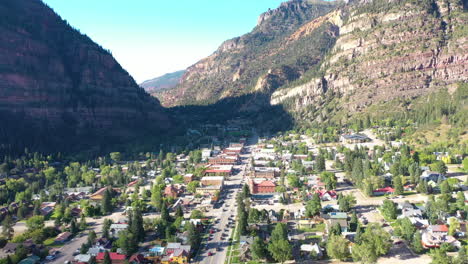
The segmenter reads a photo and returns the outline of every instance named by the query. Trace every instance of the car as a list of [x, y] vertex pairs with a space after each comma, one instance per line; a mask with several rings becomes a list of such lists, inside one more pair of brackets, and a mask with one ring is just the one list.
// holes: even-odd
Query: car
[[221, 251], [223, 250], [219, 247], [215, 249], [217, 250], [215, 251]]
[[54, 255], [48, 255], [46, 258], [47, 261], [50, 261], [55, 259], [57, 257]]
[[214, 254], [212, 252], [208, 252], [208, 256], [212, 256]]

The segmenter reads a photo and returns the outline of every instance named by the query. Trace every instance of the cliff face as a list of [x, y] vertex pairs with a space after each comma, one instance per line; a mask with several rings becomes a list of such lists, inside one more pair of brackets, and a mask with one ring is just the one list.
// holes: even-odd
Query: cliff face
[[[188, 69], [179, 86], [169, 92], [157, 95], [166, 106], [191, 103], [200, 104], [209, 103], [220, 99], [244, 94], [261, 93], [270, 97], [270, 102], [261, 104], [281, 106], [292, 113], [307, 112], [311, 109], [320, 109], [326, 100], [333, 100], [335, 110], [351, 114], [362, 111], [370, 105], [398, 98], [413, 98], [468, 80], [468, 54], [467, 29], [468, 21], [466, 8], [460, 0], [357, 0], [336, 4], [298, 0], [284, 3], [277, 9], [267, 11], [259, 17], [258, 24], [251, 33], [225, 42], [214, 54], [202, 60]], [[237, 109], [243, 110], [250, 108], [248, 104]], [[258, 103], [250, 100], [247, 104]], [[306, 114], [307, 118], [315, 118]]]
[[0, 131], [0, 136], [9, 140], [22, 131], [31, 138], [41, 132], [44, 138], [71, 137], [95, 133], [101, 136], [132, 137], [140, 129], [149, 129], [155, 132], [160, 132], [169, 128], [169, 121], [157, 99], [151, 97], [135, 83], [133, 79], [115, 60], [110, 53], [96, 44], [86, 36], [73, 29], [49, 8], [40, 1], [32, 0], [2, 0], [0, 5], [0, 116], [3, 122], [8, 122], [8, 126]]
[[327, 47], [334, 43], [335, 27], [330, 24], [325, 24], [314, 34], [313, 39], [307, 37], [290, 44], [285, 50], [286, 38], [298, 28], [312, 19], [322, 16], [329, 12], [335, 7], [334, 3], [318, 1], [310, 1], [294, 0], [283, 3], [279, 8], [267, 11], [259, 17], [257, 26], [248, 34], [226, 41], [210, 56], [189, 67], [176, 88], [156, 94], [165, 106], [171, 106], [185, 104], [197, 104], [212, 103], [223, 98], [238, 96], [255, 91], [271, 91], [297, 78], [303, 73], [315, 65], [320, 59]]
[[339, 36], [333, 48], [327, 57], [321, 64], [321, 74], [303, 81], [301, 85], [278, 90], [272, 94], [271, 104], [281, 104], [287, 102], [294, 111], [301, 111], [306, 106], [316, 104], [327, 90], [343, 97], [341, 108], [354, 112], [362, 110], [372, 104], [391, 100], [397, 98], [412, 98], [423, 95], [458, 82], [466, 82], [468, 78], [468, 46], [466, 28], [468, 17], [460, 1], [453, 0], [439, 1], [411, 1], [399, 0], [391, 1], [375, 0], [352, 3], [340, 9], [342, 19], [333, 23], [338, 26]]

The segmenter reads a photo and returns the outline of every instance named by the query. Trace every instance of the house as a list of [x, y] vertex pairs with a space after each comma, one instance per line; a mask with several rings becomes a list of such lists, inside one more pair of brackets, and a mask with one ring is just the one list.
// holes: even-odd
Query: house
[[128, 226], [128, 224], [126, 223], [115, 223], [110, 225], [110, 231], [112, 236], [117, 237], [118, 237], [118, 234], [122, 231], [127, 230]]
[[192, 174], [185, 174], [183, 180], [184, 178], [184, 183], [187, 184], [193, 181], [194, 179], [194, 175]]
[[430, 181], [437, 182], [445, 180], [445, 177], [441, 174], [440, 173], [427, 170], [425, 172], [424, 170], [420, 177], [422, 179], [429, 182]]
[[377, 196], [382, 195], [393, 194], [395, 190], [394, 189], [394, 188], [388, 186], [388, 187], [381, 188], [374, 190], [373, 191], [373, 195]]
[[89, 254], [79, 254], [74, 257], [74, 261], [78, 263], [87, 263], [91, 260], [92, 256]]
[[423, 247], [428, 248], [439, 248], [442, 243], [446, 243], [450, 244], [458, 249], [461, 245], [461, 243], [452, 236], [448, 236], [448, 227], [445, 225], [430, 225], [422, 234], [422, 241]]
[[313, 243], [315, 244], [305, 244], [301, 245], [300, 249], [301, 253], [304, 252], [308, 253], [309, 254], [313, 252], [316, 256], [320, 258], [321, 257], [323, 256], [323, 252], [321, 248], [317, 245], [319, 244]]
[[328, 219], [325, 222], [328, 231], [332, 227], [337, 223], [340, 225], [342, 233], [343, 232], [347, 232], [348, 225], [347, 220], [347, 214], [343, 212], [332, 212], [324, 216]]
[[209, 159], [211, 157], [212, 153], [211, 149], [202, 149], [202, 160], [204, 160], [204, 161]]
[[336, 200], [337, 196], [336, 192], [332, 190], [331, 191], [323, 190], [316, 190], [316, 192], [319, 196], [322, 201], [327, 201]]
[[[109, 256], [111, 260], [112, 264], [124, 264], [126, 259], [126, 257], [125, 255], [114, 252], [109, 252]], [[96, 260], [98, 263], [102, 263], [104, 260], [105, 252], [101, 252], [96, 256]]]
[[43, 216], [46, 216], [50, 214], [54, 209], [56, 205], [56, 202], [43, 202], [40, 207], [40, 211]]
[[173, 263], [183, 264], [188, 263], [189, 259], [189, 255], [190, 253], [184, 249], [175, 249], [174, 252], [169, 255], [164, 256], [161, 261], [161, 264], [175, 264]]
[[157, 245], [149, 249], [150, 254], [154, 255], [155, 256], [160, 256], [164, 255], [165, 248], [160, 246], [161, 245]]
[[149, 261], [141, 254], [133, 254], [129, 259], [129, 263], [132, 264], [142, 264], [149, 263]]
[[250, 191], [252, 194], [265, 193], [273, 193], [275, 192], [276, 184], [273, 182], [269, 180], [260, 179], [254, 178], [256, 179], [249, 179], [249, 183]]
[[166, 197], [170, 197], [174, 198], [178, 197], [179, 192], [178, 191], [174, 186], [175, 185], [169, 184], [171, 185], [166, 186], [164, 192], [164, 193]]
[[371, 141], [371, 140], [368, 136], [364, 134], [360, 134], [356, 133], [357, 134], [345, 134], [340, 137], [340, 141], [343, 143], [348, 144], [362, 143]]
[[168, 255], [172, 254], [175, 250], [180, 249], [182, 249], [188, 252], [190, 252], [191, 248], [190, 245], [183, 245], [180, 243], [168, 243], [166, 246], [165, 250], [165, 254]]
[[68, 232], [65, 232], [58, 234], [54, 241], [56, 243], [64, 243], [66, 242], [71, 238], [72, 234], [73, 233]]

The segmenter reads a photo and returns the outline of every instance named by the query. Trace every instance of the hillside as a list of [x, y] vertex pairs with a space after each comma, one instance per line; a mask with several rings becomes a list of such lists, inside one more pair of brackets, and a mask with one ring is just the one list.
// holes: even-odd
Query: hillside
[[467, 13], [462, 1], [454, 0], [435, 1], [431, 0], [358, 0], [341, 3], [296, 0], [283, 3], [279, 8], [266, 12], [260, 16], [258, 25], [250, 33], [223, 43], [215, 53], [188, 68], [179, 85], [170, 91], [157, 94], [163, 104], [168, 106], [192, 104], [203, 105], [212, 103], [224, 98], [235, 98], [241, 95], [262, 94], [270, 98], [267, 102], [256, 100], [248, 100], [235, 111], [258, 110], [259, 103], [263, 107], [280, 106], [290, 113], [296, 121], [305, 120], [345, 122], [356, 113], [364, 112], [369, 106], [401, 98], [410, 99], [436, 92], [442, 88], [455, 89], [457, 83], [468, 81]]
[[329, 23], [323, 25], [313, 34], [291, 43], [290, 48], [284, 48], [284, 44], [287, 38], [302, 25], [310, 20], [324, 15], [332, 10], [337, 4], [323, 1], [290, 1], [282, 4], [279, 8], [267, 11], [259, 17], [257, 26], [248, 34], [225, 41], [213, 54], [188, 68], [177, 87], [168, 91], [163, 92], [156, 95], [162, 102], [166, 106], [189, 104], [205, 104], [212, 103], [222, 98], [232, 97], [256, 91], [270, 91], [297, 78], [319, 62], [329, 46], [333, 45], [336, 34], [336, 27]]
[[161, 91], [171, 89], [177, 86], [177, 85], [181, 79], [185, 72], [185, 70], [181, 70], [172, 73], [168, 73], [150, 80], [145, 81], [140, 84], [140, 87], [144, 88], [147, 92], [151, 94], [152, 93]]
[[170, 127], [170, 121], [157, 99], [153, 98], [137, 85], [133, 79], [116, 61], [109, 52], [100, 47], [89, 38], [71, 27], [48, 7], [40, 1], [32, 0], [2, 0], [0, 5], [0, 87], [2, 95], [0, 99], [0, 122], [9, 126], [0, 126], [0, 138], [2, 150], [29, 148], [52, 151], [67, 150], [89, 146], [98, 148], [111, 141], [120, 143], [139, 136], [143, 133], [157, 135]]

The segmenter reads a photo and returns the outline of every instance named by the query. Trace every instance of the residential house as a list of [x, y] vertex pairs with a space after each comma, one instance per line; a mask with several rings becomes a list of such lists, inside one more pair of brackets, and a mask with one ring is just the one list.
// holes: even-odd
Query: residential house
[[347, 232], [348, 225], [347, 218], [347, 214], [343, 212], [332, 212], [326, 215], [327, 218], [325, 222], [328, 231], [332, 227], [337, 223], [340, 225], [342, 233], [343, 232]]
[[450, 244], [458, 249], [461, 245], [461, 243], [456, 239], [452, 236], [448, 235], [448, 227], [445, 225], [430, 225], [422, 234], [422, 243], [425, 248], [439, 248], [442, 243], [446, 243]]
[[311, 253], [320, 258], [321, 257], [323, 256], [323, 252], [321, 248], [317, 245], [319, 244], [313, 243], [315, 244], [302, 244], [300, 248], [301, 254], [304, 252], [304, 253], [311, 254]]
[[373, 191], [373, 195], [376, 196], [382, 195], [393, 194], [395, 190], [394, 189], [394, 188], [388, 186], [388, 187], [381, 188], [374, 190]]
[[74, 261], [77, 263], [87, 263], [91, 260], [92, 256], [89, 254], [79, 254], [74, 257]]
[[128, 226], [128, 224], [126, 223], [115, 223], [110, 225], [110, 232], [113, 237], [118, 237], [120, 232], [127, 230]]
[[165, 196], [168, 197], [177, 198], [179, 194], [179, 190], [174, 187], [175, 186], [171, 184], [167, 186], [166, 185], [164, 192]]
[[58, 234], [54, 241], [56, 243], [64, 243], [68, 241], [69, 241], [72, 236], [72, 233], [68, 232], [65, 232]]
[[[111, 260], [112, 264], [124, 264], [126, 259], [126, 257], [124, 254], [120, 254], [115, 252], [109, 252], [109, 256]], [[101, 252], [96, 256], [96, 260], [98, 263], [102, 263], [104, 260], [105, 252]]]

